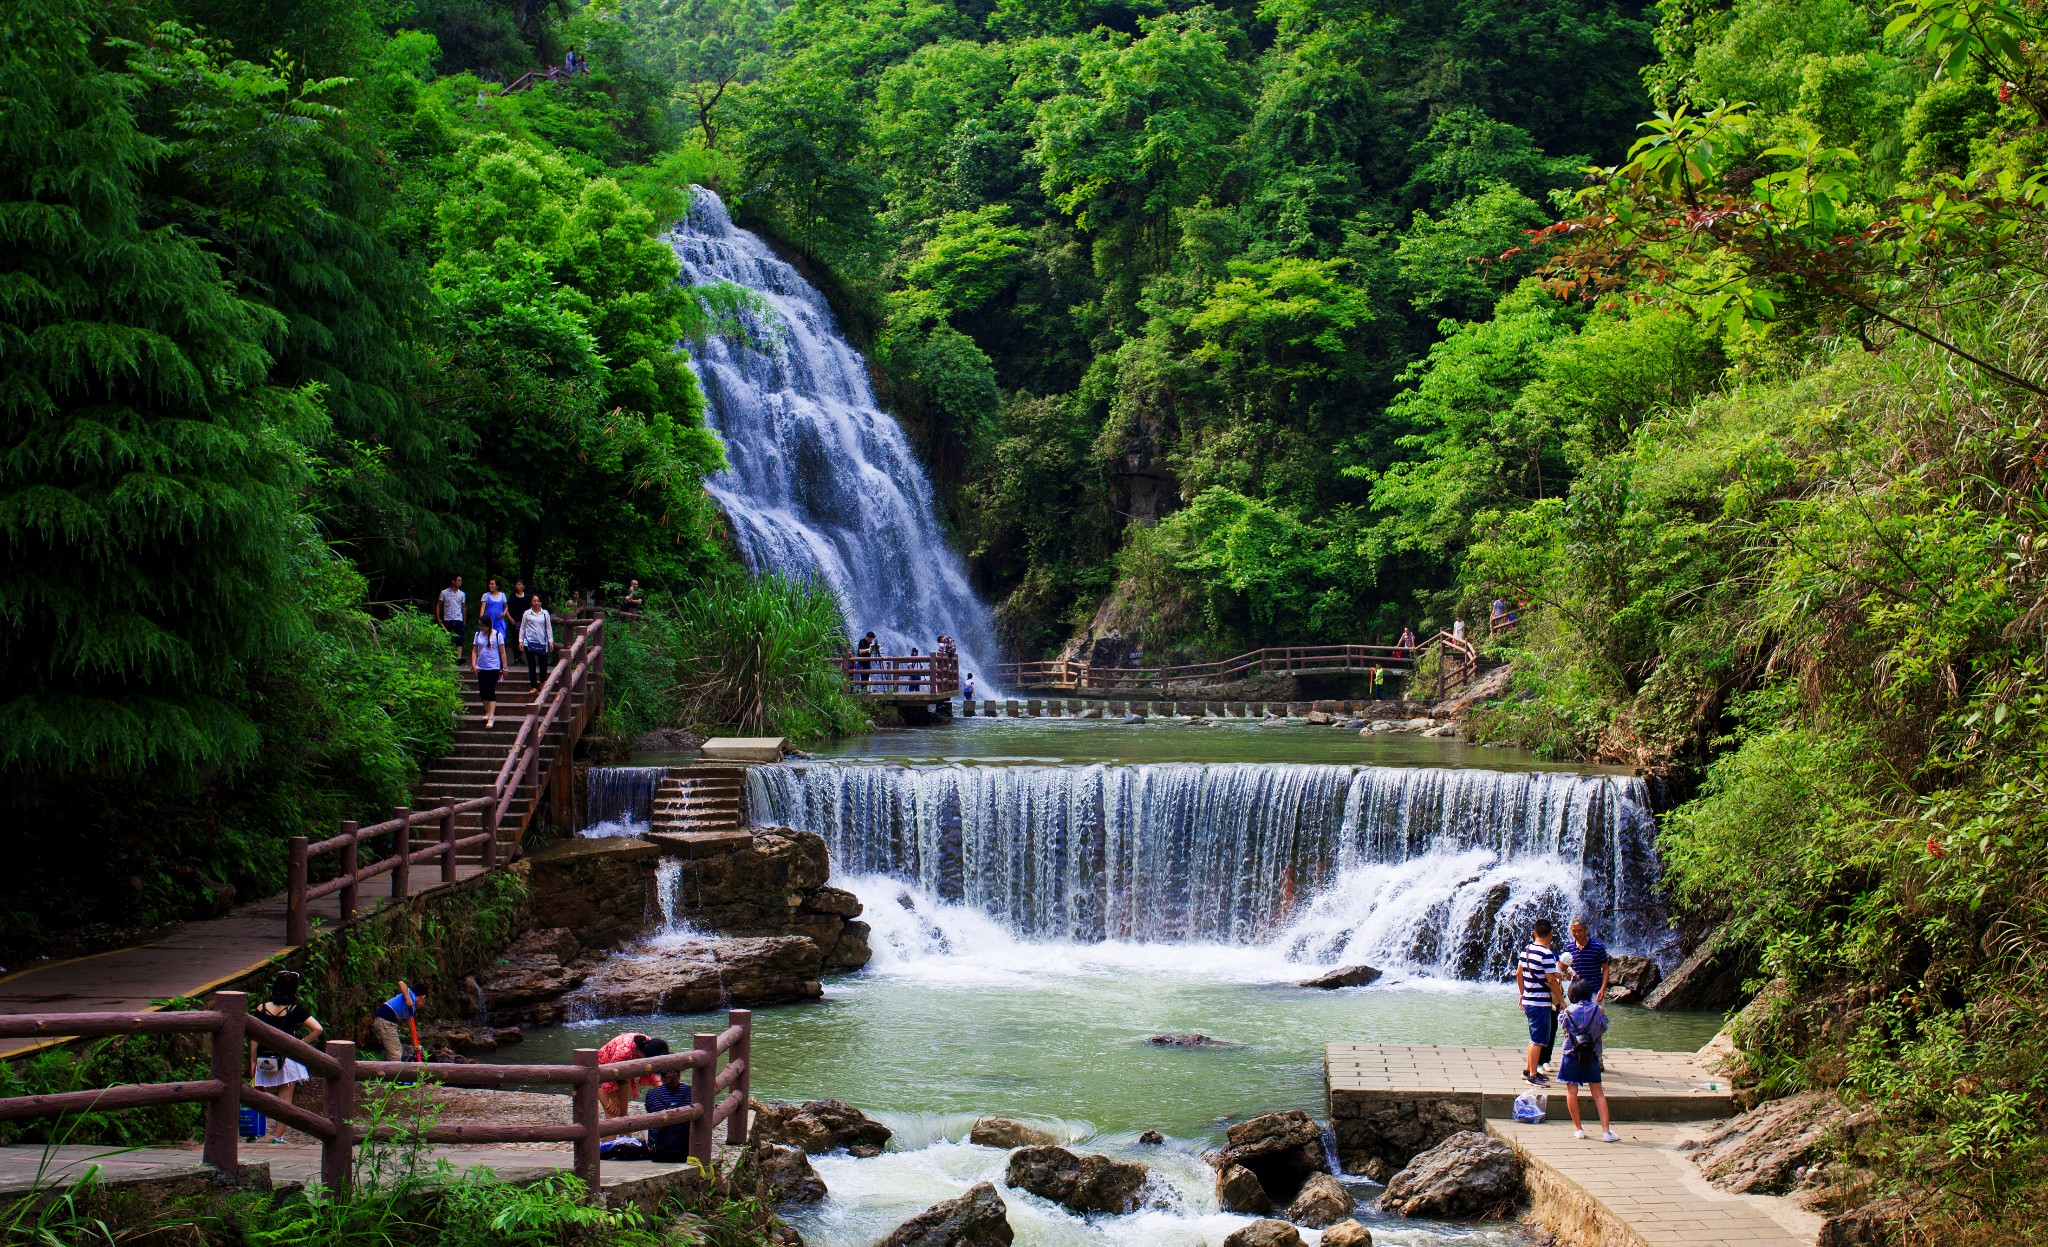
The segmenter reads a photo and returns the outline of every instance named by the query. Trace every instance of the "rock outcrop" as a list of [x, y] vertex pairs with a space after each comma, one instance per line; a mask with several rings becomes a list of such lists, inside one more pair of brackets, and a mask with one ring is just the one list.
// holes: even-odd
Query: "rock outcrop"
[[1259, 1220], [1236, 1230], [1225, 1238], [1223, 1247], [1301, 1247], [1302, 1239], [1297, 1229], [1287, 1222], [1275, 1220]]
[[1321, 1229], [1350, 1218], [1356, 1208], [1356, 1201], [1335, 1178], [1326, 1173], [1317, 1173], [1310, 1176], [1282, 1215], [1288, 1222], [1312, 1228]]
[[1741, 985], [1754, 968], [1755, 955], [1731, 946], [1725, 948], [1721, 931], [1717, 929], [1704, 938], [1694, 952], [1670, 972], [1641, 1002], [1646, 1008], [1680, 1010], [1725, 1009], [1741, 1002], [1745, 997]]
[[1364, 1102], [1348, 1096], [1334, 1102], [1332, 1123], [1342, 1169], [1383, 1182], [1417, 1155], [1457, 1133], [1481, 1129], [1482, 1114], [1476, 1097], [1419, 1097], [1389, 1096]]
[[1716, 1186], [1738, 1193], [1776, 1195], [1790, 1192], [1832, 1141], [1851, 1138], [1865, 1131], [1875, 1115], [1869, 1108], [1852, 1111], [1830, 1092], [1807, 1092], [1766, 1102], [1717, 1125], [1699, 1138], [1680, 1145], [1679, 1150], [1690, 1153], [1706, 1178]]
[[1456, 1134], [1417, 1157], [1389, 1180], [1380, 1205], [1387, 1211], [1410, 1217], [1498, 1217], [1507, 1215], [1519, 1204], [1524, 1193], [1524, 1170], [1519, 1156], [1506, 1143], [1474, 1130]]
[[1249, 1215], [1262, 1215], [1272, 1210], [1271, 1200], [1256, 1175], [1242, 1165], [1231, 1164], [1223, 1167], [1218, 1174], [1216, 1187], [1219, 1204], [1224, 1210]]
[[1206, 1035], [1197, 1033], [1170, 1035], [1156, 1035], [1149, 1038], [1148, 1042], [1160, 1046], [1183, 1048], [1201, 1048], [1231, 1046]]
[[1344, 967], [1300, 983], [1301, 987], [1331, 990], [1369, 985], [1382, 977], [1383, 972], [1378, 968], [1363, 964]]
[[1156, 1130], [1146, 1130], [1139, 1135], [1137, 1142], [1142, 1145], [1151, 1146], [1161, 1146], [1165, 1144], [1166, 1138], [1162, 1133]]
[[774, 1201], [780, 1203], [814, 1203], [824, 1200], [828, 1193], [826, 1185], [801, 1148], [764, 1142], [754, 1149], [750, 1159], [758, 1175], [771, 1194]]
[[1227, 1132], [1227, 1146], [1210, 1159], [1220, 1172], [1236, 1164], [1254, 1173], [1272, 1206], [1285, 1206], [1292, 1202], [1310, 1176], [1324, 1171], [1321, 1127], [1305, 1112], [1298, 1109], [1265, 1114], [1231, 1126]]
[[1356, 1220], [1347, 1220], [1325, 1229], [1320, 1240], [1321, 1247], [1373, 1247], [1373, 1237], [1370, 1230]]
[[822, 995], [822, 965], [816, 944], [801, 936], [712, 940], [664, 948], [658, 953], [620, 953], [596, 966], [561, 1005], [595, 1017], [704, 1012], [732, 1005], [774, 1004], [814, 999]]
[[755, 830], [750, 843], [736, 840], [728, 845], [708, 847], [684, 861], [681, 887], [687, 919], [699, 929], [734, 936], [802, 935], [817, 945], [826, 969], [856, 969], [868, 961], [868, 926], [856, 920], [863, 907], [851, 892], [827, 885], [829, 862], [824, 839], [815, 832], [776, 828]]
[[970, 1130], [968, 1142], [982, 1146], [1007, 1149], [1055, 1145], [1059, 1140], [1051, 1133], [1008, 1118], [991, 1116], [978, 1119]]
[[561, 998], [582, 985], [603, 958], [602, 952], [586, 948], [569, 928], [558, 927], [526, 932], [512, 943], [495, 963], [477, 976], [492, 1026], [509, 1028], [518, 1023], [550, 1024], [561, 1021], [567, 1012]]
[[1652, 994], [1662, 981], [1662, 971], [1650, 958], [1631, 956], [1612, 956], [1609, 963], [1607, 1004], [1640, 1004]]
[[900, 1225], [878, 1243], [876, 1247], [1010, 1247], [1015, 1238], [1007, 1219], [1007, 1206], [992, 1184], [984, 1181], [957, 1198], [937, 1204]]
[[1138, 1208], [1148, 1172], [1144, 1165], [1116, 1161], [1100, 1154], [1078, 1155], [1056, 1145], [1022, 1148], [1011, 1155], [1005, 1179], [1006, 1185], [1030, 1192], [1063, 1205], [1076, 1213], [1128, 1213]]
[[843, 1149], [855, 1157], [878, 1156], [893, 1134], [889, 1128], [840, 1100], [822, 1100], [799, 1103], [769, 1102], [755, 1104], [754, 1130], [760, 1139], [797, 1148], [807, 1154], [821, 1154]]

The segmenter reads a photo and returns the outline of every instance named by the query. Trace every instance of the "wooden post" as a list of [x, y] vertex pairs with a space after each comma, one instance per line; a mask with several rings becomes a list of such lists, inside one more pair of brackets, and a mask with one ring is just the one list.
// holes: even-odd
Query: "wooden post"
[[333, 1040], [325, 1044], [325, 1053], [340, 1065], [339, 1076], [327, 1081], [325, 1114], [333, 1131], [334, 1138], [322, 1141], [321, 1180], [333, 1195], [346, 1197], [352, 1185], [353, 1117], [356, 1095], [356, 1046], [353, 1041]]
[[599, 1098], [599, 1050], [586, 1048], [574, 1050], [572, 1062], [582, 1068], [582, 1076], [575, 1086], [573, 1112], [574, 1123], [583, 1130], [574, 1144], [574, 1173], [584, 1181], [593, 1202], [597, 1199], [600, 1189], [601, 1104]]
[[747, 1142], [750, 1101], [750, 1085], [752, 1069], [751, 1052], [751, 1010], [728, 1010], [729, 1025], [740, 1027], [742, 1035], [729, 1051], [728, 1062], [735, 1058], [745, 1061], [742, 1071], [733, 1088], [739, 1095], [739, 1107], [730, 1120], [726, 1141], [731, 1146], [741, 1146]]
[[290, 837], [288, 851], [287, 922], [286, 941], [288, 945], [297, 946], [306, 943], [309, 937], [308, 901], [308, 838], [303, 836]]
[[357, 823], [347, 819], [341, 825], [341, 834], [349, 839], [341, 851], [341, 874], [347, 881], [339, 891], [340, 918], [345, 922], [352, 918], [358, 910], [359, 896]]
[[441, 853], [440, 860], [440, 875], [442, 883], [453, 883], [458, 879], [455, 842], [457, 838], [455, 804], [454, 797], [444, 798], [440, 832]]
[[209, 1076], [224, 1086], [223, 1094], [206, 1107], [203, 1152], [204, 1162], [230, 1177], [239, 1175], [238, 1148], [240, 1092], [247, 1058], [245, 1032], [247, 997], [245, 993], [224, 991], [215, 994], [214, 1009], [222, 1015], [221, 1027], [213, 1034]]
[[692, 1072], [692, 1102], [702, 1110], [691, 1126], [689, 1154], [709, 1167], [713, 1155], [715, 1123], [713, 1119], [716, 1106], [716, 1078], [717, 1036], [697, 1033], [694, 1037], [694, 1049], [703, 1058]]
[[498, 849], [499, 805], [502, 796], [494, 790], [491, 794], [491, 800], [483, 812], [483, 828], [485, 835], [481, 848], [481, 866], [488, 871], [497, 865]]
[[396, 863], [391, 873], [391, 894], [394, 902], [405, 898], [410, 893], [410, 856], [412, 851], [411, 810], [408, 806], [394, 807], [393, 814], [399, 825], [394, 837]]

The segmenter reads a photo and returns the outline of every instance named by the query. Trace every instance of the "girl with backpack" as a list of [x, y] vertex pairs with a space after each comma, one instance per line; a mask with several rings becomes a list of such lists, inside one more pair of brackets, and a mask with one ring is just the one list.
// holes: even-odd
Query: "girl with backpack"
[[1573, 979], [1569, 992], [1571, 1003], [1560, 1018], [1564, 1047], [1558, 1078], [1567, 1088], [1567, 1105], [1575, 1130], [1575, 1138], [1586, 1138], [1579, 1106], [1578, 1092], [1581, 1085], [1589, 1087], [1601, 1124], [1603, 1142], [1619, 1142], [1620, 1136], [1612, 1130], [1609, 1106], [1602, 1085], [1602, 1039], [1608, 1027], [1608, 1019], [1596, 998], [1597, 988], [1589, 979]]

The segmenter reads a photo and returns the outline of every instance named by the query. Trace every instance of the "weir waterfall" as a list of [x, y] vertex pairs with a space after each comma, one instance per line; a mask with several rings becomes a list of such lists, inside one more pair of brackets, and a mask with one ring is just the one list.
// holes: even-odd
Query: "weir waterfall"
[[796, 579], [820, 576], [835, 594], [852, 636], [873, 629], [889, 654], [930, 649], [941, 632], [956, 639], [964, 672], [976, 672], [984, 686], [993, 686], [997, 650], [990, 614], [969, 585], [965, 566], [940, 527], [930, 482], [901, 427], [877, 406], [862, 357], [841, 333], [824, 296], [757, 236], [734, 225], [718, 195], [695, 187], [687, 214], [667, 238], [680, 262], [684, 285], [730, 282], [759, 295], [775, 314], [752, 325], [748, 341], [714, 337], [693, 346], [691, 363], [707, 399], [707, 422], [725, 439], [729, 468], [705, 483], [728, 517], [750, 568]]
[[[807, 762], [753, 768], [747, 800], [753, 822], [813, 830], [824, 836], [838, 871], [902, 881], [897, 907], [960, 905], [1031, 941], [1260, 945], [1302, 964], [1363, 963], [1441, 978], [1498, 979], [1508, 972], [1534, 918], [1588, 914], [1614, 951], [1669, 960], [1672, 945], [1659, 895], [1653, 821], [1644, 782], [1628, 776], [1438, 768], [1242, 763], [1053, 766], [877, 765]], [[909, 931], [934, 931], [928, 918]]]

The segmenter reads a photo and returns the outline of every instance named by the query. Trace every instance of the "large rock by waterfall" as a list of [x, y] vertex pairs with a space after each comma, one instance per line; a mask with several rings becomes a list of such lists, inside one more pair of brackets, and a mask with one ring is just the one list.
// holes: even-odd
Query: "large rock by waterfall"
[[852, 893], [828, 885], [829, 857], [824, 839], [814, 832], [764, 827], [755, 828], [750, 842], [738, 839], [708, 848], [680, 865], [675, 915], [699, 930], [737, 936], [802, 935], [819, 948], [823, 966], [830, 970], [857, 969], [868, 961], [868, 927], [856, 920], [863, 907]]
[[1010, 1155], [1005, 1183], [1061, 1204], [1078, 1213], [1127, 1213], [1137, 1209], [1148, 1172], [1144, 1165], [1117, 1161], [1099, 1154], [1079, 1155], [1055, 1145], [1022, 1148]]
[[765, 1141], [793, 1146], [811, 1155], [844, 1149], [857, 1158], [878, 1156], [893, 1134], [888, 1127], [842, 1101], [829, 1099], [795, 1104], [776, 1101], [755, 1104], [755, 1129], [757, 1136]]
[[991, 1182], [981, 1182], [960, 1197], [937, 1204], [905, 1222], [879, 1241], [876, 1247], [1009, 1247], [1014, 1241], [1014, 1233], [1007, 1220], [1007, 1206]]
[[727, 1006], [771, 1004], [814, 999], [822, 995], [822, 965], [815, 943], [796, 935], [767, 938], [711, 940], [664, 945], [656, 952], [617, 954], [596, 967], [562, 1003], [565, 1008], [598, 1017], [704, 1012]]
[[1261, 1115], [1228, 1127], [1226, 1146], [1210, 1158], [1221, 1173], [1238, 1166], [1255, 1175], [1270, 1205], [1282, 1208], [1294, 1200], [1311, 1175], [1324, 1171], [1321, 1127], [1305, 1112], [1297, 1109]]
[[772, 323], [749, 335], [714, 335], [693, 344], [688, 359], [706, 397], [706, 423], [723, 437], [729, 469], [704, 482], [731, 525], [736, 543], [751, 568], [800, 580], [818, 576], [833, 590], [851, 630], [878, 632], [885, 653], [905, 654], [912, 645], [928, 650], [941, 632], [956, 638], [963, 667], [993, 685], [997, 652], [991, 615], [973, 593], [964, 563], [940, 524], [930, 482], [904, 430], [876, 404], [864, 360], [842, 334], [823, 295], [757, 236], [734, 226], [716, 193], [695, 187], [687, 214], [668, 237], [686, 286], [728, 281], [753, 291], [773, 311]]
[[1521, 1159], [1508, 1144], [1476, 1131], [1456, 1134], [1417, 1158], [1390, 1179], [1380, 1202], [1384, 1210], [1410, 1217], [1498, 1217], [1507, 1215], [1520, 1201], [1524, 1192], [1524, 1171]]

